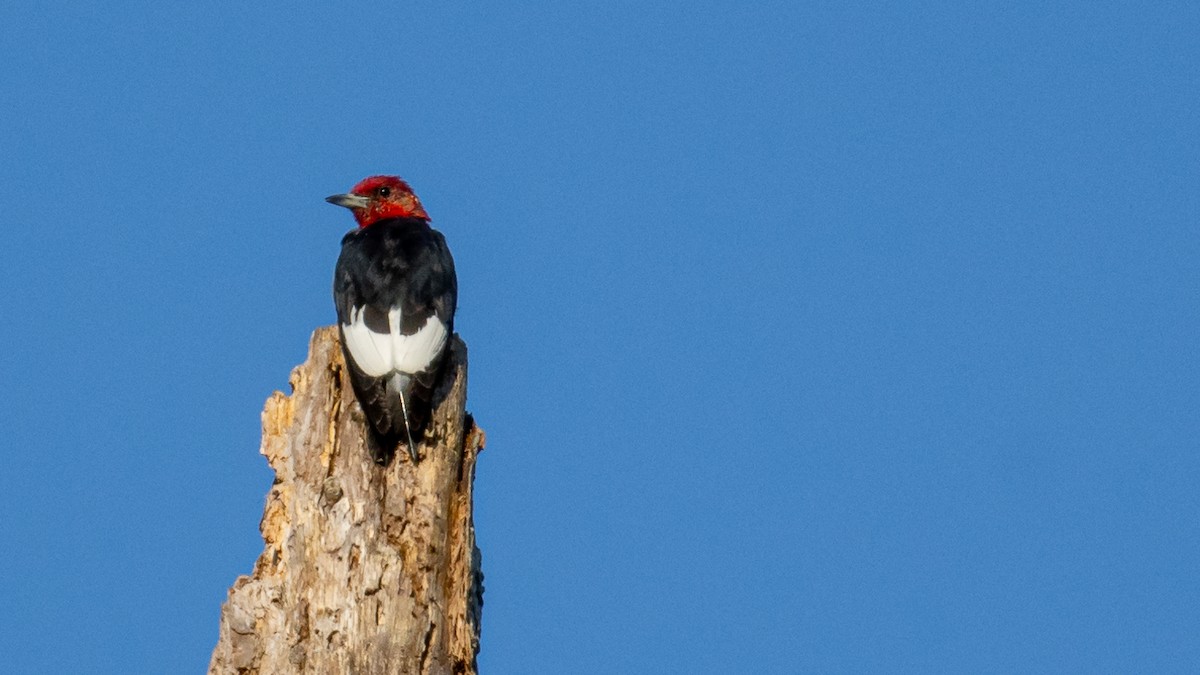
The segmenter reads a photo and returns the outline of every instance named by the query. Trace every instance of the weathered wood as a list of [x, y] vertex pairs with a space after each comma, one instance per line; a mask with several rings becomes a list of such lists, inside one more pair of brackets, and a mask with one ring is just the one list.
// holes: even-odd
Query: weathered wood
[[440, 391], [442, 397], [419, 449], [421, 460], [415, 467], [401, 451], [387, 468], [374, 464], [366, 446], [366, 424], [347, 379], [336, 329], [328, 326], [314, 332], [307, 361], [291, 373], [292, 396], [277, 392], [268, 399], [263, 414], [262, 453], [276, 473], [260, 526], [265, 545], [251, 575], [237, 578], [221, 611], [219, 639], [209, 666], [209, 673], [362, 673], [476, 673], [482, 601], [482, 577], [472, 518], [472, 486], [476, 459], [485, 438], [466, 412], [467, 347], [454, 335]]

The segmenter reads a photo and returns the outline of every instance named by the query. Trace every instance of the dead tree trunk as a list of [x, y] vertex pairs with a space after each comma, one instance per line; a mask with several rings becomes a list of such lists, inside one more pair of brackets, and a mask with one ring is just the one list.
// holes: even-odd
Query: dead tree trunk
[[482, 603], [482, 576], [472, 517], [472, 487], [475, 463], [485, 437], [466, 412], [467, 347], [455, 336], [451, 339], [439, 404], [420, 449], [421, 461], [415, 467], [401, 451], [387, 468], [373, 463], [365, 443], [366, 424], [347, 379], [336, 329], [328, 326], [314, 332], [307, 361], [291, 373], [292, 396], [277, 392], [268, 399], [263, 414], [262, 453], [276, 473], [260, 526], [265, 545], [251, 575], [237, 578], [222, 609], [218, 641], [209, 666], [210, 674], [257, 673], [412, 673], [416, 674], [475, 673]]

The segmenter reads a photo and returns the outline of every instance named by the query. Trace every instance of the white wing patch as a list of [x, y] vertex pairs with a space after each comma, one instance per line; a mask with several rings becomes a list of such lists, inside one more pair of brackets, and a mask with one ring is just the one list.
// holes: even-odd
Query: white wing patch
[[395, 372], [414, 374], [427, 369], [441, 352], [446, 342], [447, 328], [435, 315], [431, 314], [424, 325], [413, 335], [400, 334], [401, 308], [393, 308], [388, 314], [390, 333], [379, 333], [368, 329], [363, 316], [363, 308], [351, 308], [350, 323], [341, 325], [347, 349], [360, 369], [369, 376], [378, 377]]

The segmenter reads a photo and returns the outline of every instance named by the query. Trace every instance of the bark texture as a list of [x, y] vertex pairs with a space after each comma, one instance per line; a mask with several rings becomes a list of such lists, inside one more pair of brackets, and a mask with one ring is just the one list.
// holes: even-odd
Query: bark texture
[[222, 609], [218, 642], [210, 661], [209, 673], [422, 673], [476, 673], [482, 601], [482, 576], [472, 517], [472, 487], [475, 463], [485, 438], [466, 412], [467, 348], [455, 334], [452, 339], [435, 411], [419, 450], [422, 459], [415, 467], [401, 451], [387, 468], [373, 463], [366, 445], [366, 423], [347, 379], [336, 328], [327, 326], [314, 332], [307, 361], [291, 373], [292, 394], [273, 393], [263, 411], [262, 453], [276, 473], [260, 526], [265, 545], [251, 575], [237, 578]]

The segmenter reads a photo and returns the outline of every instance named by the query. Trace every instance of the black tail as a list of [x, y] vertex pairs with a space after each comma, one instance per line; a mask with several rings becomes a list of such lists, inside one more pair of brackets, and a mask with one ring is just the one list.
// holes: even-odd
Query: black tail
[[[385, 383], [376, 396], [371, 396], [372, 404], [364, 404], [363, 408], [368, 420], [372, 438], [370, 450], [373, 460], [379, 465], [388, 465], [398, 451], [408, 454], [415, 465], [419, 460], [417, 446], [422, 442], [431, 416], [430, 398], [421, 386], [411, 386], [407, 392], [389, 392]], [[358, 394], [361, 405], [365, 396]]]
[[367, 418], [371, 434], [370, 450], [372, 458], [379, 465], [389, 465], [399, 448], [403, 448], [415, 464], [418, 460], [417, 446], [422, 442], [433, 410], [436, 404], [434, 388], [441, 376], [441, 361], [429, 372], [412, 377], [402, 391], [389, 388], [390, 377], [371, 377], [360, 371], [348, 357], [347, 362], [351, 383], [357, 398]]

